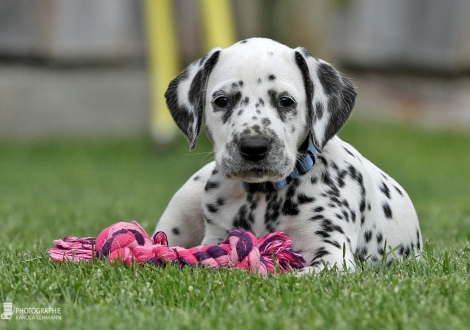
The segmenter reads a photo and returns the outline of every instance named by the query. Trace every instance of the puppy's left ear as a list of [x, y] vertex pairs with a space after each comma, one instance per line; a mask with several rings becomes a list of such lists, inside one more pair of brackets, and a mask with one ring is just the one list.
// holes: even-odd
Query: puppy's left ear
[[332, 66], [326, 62], [315, 57], [303, 48], [300, 47], [295, 50], [295, 61], [301, 71], [303, 77], [307, 99], [307, 106], [309, 114], [310, 126], [310, 132], [315, 146], [320, 152], [325, 145], [341, 128], [349, 117], [355, 104], [356, 92], [351, 81], [346, 78]]

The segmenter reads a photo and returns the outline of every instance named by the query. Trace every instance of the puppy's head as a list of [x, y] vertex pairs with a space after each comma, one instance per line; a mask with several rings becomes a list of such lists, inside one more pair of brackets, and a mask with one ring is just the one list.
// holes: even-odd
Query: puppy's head
[[189, 139], [191, 148], [195, 147], [203, 117], [208, 135], [214, 145], [215, 159], [220, 168], [228, 176], [248, 182], [278, 181], [288, 176], [296, 165], [297, 157], [311, 140], [320, 153], [328, 140], [336, 134], [348, 118], [354, 105], [356, 93], [352, 84], [329, 64], [316, 58], [302, 48], [292, 49], [269, 39], [254, 38], [239, 42], [225, 49], [215, 48], [199, 60], [194, 62], [171, 82], [165, 95], [169, 109], [177, 125]]

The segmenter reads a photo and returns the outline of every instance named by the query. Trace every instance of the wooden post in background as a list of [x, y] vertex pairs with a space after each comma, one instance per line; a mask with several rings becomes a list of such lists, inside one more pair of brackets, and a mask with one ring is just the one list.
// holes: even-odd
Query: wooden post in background
[[205, 42], [205, 52], [217, 46], [224, 48], [229, 46], [236, 41], [236, 35], [233, 10], [231, 0], [200, 0], [201, 10], [203, 21], [204, 32], [203, 34]]
[[159, 144], [164, 145], [171, 143], [176, 136], [177, 130], [166, 104], [164, 94], [169, 83], [180, 71], [179, 64], [179, 54], [177, 44], [177, 36], [175, 30], [175, 17], [173, 7], [173, 0], [145, 0], [144, 4], [148, 59], [149, 72], [150, 78], [150, 99], [151, 109], [150, 120], [152, 138]]

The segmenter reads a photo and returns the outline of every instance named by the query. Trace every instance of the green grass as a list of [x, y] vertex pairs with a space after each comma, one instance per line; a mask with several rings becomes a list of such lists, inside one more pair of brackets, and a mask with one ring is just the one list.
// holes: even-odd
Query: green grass
[[359, 268], [355, 273], [343, 274], [328, 270], [314, 277], [301, 278], [291, 275], [262, 278], [240, 271], [197, 269], [123, 267], [98, 261], [87, 264], [57, 264], [48, 259], [46, 252], [53, 239], [69, 234], [79, 236], [97, 235], [101, 229], [115, 222], [136, 219], [151, 233], [170, 197], [192, 173], [212, 157], [207, 140], [203, 139], [195, 151], [190, 153], [186, 144], [181, 140], [171, 153], [156, 152], [146, 138], [121, 140], [83, 141], [0, 142], [0, 299], [13, 298], [14, 307], [48, 307], [61, 308], [62, 321], [0, 320], [0, 329], [63, 329], [115, 328], [190, 329], [314, 329], [319, 328], [342, 329], [366, 328], [401, 329], [467, 329], [470, 323], [470, 257], [470, 136], [462, 133], [438, 132], [382, 123], [365, 123], [352, 120], [339, 134], [368, 158], [400, 182], [409, 193], [418, 211], [426, 244], [421, 261], [394, 262], [391, 267]]

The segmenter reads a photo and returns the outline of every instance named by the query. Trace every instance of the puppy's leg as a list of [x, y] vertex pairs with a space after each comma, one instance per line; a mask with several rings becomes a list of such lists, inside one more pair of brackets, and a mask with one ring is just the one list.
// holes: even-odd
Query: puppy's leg
[[170, 246], [179, 246], [187, 248], [200, 245], [204, 236], [204, 221], [201, 203], [202, 197], [206, 183], [216, 163], [210, 163], [193, 175], [174, 195], [161, 217], [156, 227], [155, 232], [162, 231], [166, 233], [168, 240]]

